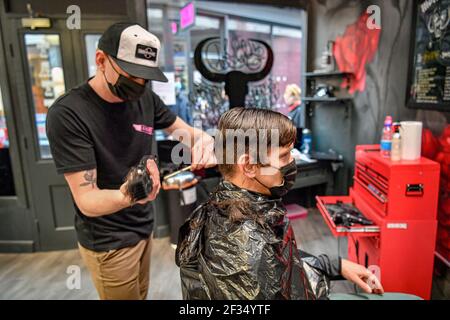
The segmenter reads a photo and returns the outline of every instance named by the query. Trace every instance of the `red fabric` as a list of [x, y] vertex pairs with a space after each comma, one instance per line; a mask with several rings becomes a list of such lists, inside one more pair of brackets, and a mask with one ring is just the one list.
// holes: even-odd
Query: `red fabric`
[[341, 87], [348, 87], [351, 94], [355, 93], [357, 91], [363, 92], [365, 90], [366, 78], [366, 72], [365, 68], [367, 63], [371, 62], [374, 58], [377, 51], [381, 32], [381, 29], [369, 29], [367, 26], [367, 22], [369, 17], [369, 13], [364, 13], [356, 23], [348, 26], [343, 36], [337, 36], [333, 50], [337, 65], [340, 71], [354, 74], [350, 79], [345, 79]]

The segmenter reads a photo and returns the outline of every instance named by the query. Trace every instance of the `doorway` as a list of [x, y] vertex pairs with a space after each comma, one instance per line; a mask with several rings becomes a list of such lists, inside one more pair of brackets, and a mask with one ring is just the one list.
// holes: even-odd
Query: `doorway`
[[51, 28], [34, 30], [23, 28], [20, 18], [11, 18], [6, 25], [5, 32], [9, 37], [11, 54], [6, 56], [7, 64], [14, 67], [16, 89], [12, 101], [18, 102], [16, 106], [22, 124], [20, 149], [23, 155], [23, 161], [28, 173], [27, 185], [37, 228], [39, 250], [51, 250], [76, 248], [76, 234], [74, 228], [74, 218], [75, 212], [72, 202], [70, 191], [62, 175], [57, 175], [49, 147], [45, 125], [48, 110], [57, 98], [72, 88], [82, 83], [95, 73], [95, 52], [99, 38], [108, 26], [121, 20], [109, 19], [83, 21], [83, 28], [79, 30], [71, 30], [66, 27], [66, 18], [52, 19]]

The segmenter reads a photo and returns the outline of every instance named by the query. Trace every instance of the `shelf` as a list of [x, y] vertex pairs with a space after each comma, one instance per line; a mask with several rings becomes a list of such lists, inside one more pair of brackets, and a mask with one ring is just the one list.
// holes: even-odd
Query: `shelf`
[[337, 71], [332, 71], [334, 72], [309, 72], [304, 74], [305, 77], [313, 78], [328, 77], [349, 77], [353, 75], [352, 73], [349, 73]]
[[335, 97], [323, 98], [307, 97], [304, 97], [300, 99], [305, 102], [346, 102], [352, 100], [352, 98], [339, 98]]

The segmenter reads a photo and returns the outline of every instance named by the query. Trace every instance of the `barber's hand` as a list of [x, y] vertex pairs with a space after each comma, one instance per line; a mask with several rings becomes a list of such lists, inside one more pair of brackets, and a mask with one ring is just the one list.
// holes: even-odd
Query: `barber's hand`
[[157, 166], [155, 161], [151, 159], [147, 159], [147, 169], [152, 180], [152, 190], [149, 194], [147, 198], [141, 200], [133, 203], [131, 198], [125, 194], [127, 194], [126, 190], [127, 190], [128, 181], [123, 184], [120, 188], [120, 190], [125, 197], [128, 205], [129, 206], [136, 204], [145, 204], [148, 202], [155, 200], [160, 190], [161, 185], [160, 182], [160, 177], [159, 170]]
[[209, 135], [204, 133], [195, 143], [191, 151], [192, 153], [192, 165], [191, 163], [192, 170], [199, 170], [205, 168], [209, 168], [213, 167], [217, 165], [217, 161], [214, 150], [214, 139]]
[[346, 279], [354, 283], [360, 287], [365, 292], [371, 294], [383, 294], [384, 290], [380, 282], [376, 276], [372, 272], [366, 268], [360, 265], [344, 259], [342, 259], [341, 270], [342, 276]]

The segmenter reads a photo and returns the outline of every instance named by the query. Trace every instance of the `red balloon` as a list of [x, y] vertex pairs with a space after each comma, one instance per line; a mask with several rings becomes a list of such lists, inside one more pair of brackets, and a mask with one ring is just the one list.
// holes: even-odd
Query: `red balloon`
[[424, 129], [422, 135], [422, 155], [427, 158], [432, 159], [436, 156], [436, 154], [439, 150], [439, 142], [437, 138], [432, 134], [431, 130], [427, 129]]
[[450, 179], [450, 154], [446, 154], [443, 162], [441, 162], [441, 174], [448, 179]]
[[441, 174], [442, 175], [447, 178], [450, 178], [450, 153], [449, 153], [442, 151], [440, 152], [439, 152], [435, 158], [435, 161], [441, 164]]
[[450, 197], [443, 197], [442, 201], [441, 199], [441, 203], [440, 207], [443, 212], [448, 215], [450, 215]]
[[445, 153], [442, 151], [438, 153], [437, 154], [434, 159], [437, 162], [442, 163], [444, 161], [445, 157]]
[[441, 149], [442, 150], [446, 152], [450, 152], [450, 125], [448, 125], [444, 130], [440, 138], [439, 137], [439, 141]]
[[439, 224], [443, 226], [450, 227], [450, 214], [446, 214], [445, 212], [440, 210], [438, 213], [438, 218]]
[[446, 137], [450, 137], [450, 125], [446, 125], [448, 126], [445, 128], [443, 133], [442, 136]]
[[441, 136], [439, 139], [440, 149], [446, 152], [450, 152], [450, 137]]
[[439, 226], [438, 229], [438, 233], [437, 238], [439, 243], [448, 249], [450, 249], [450, 229], [447, 227], [443, 226]]

